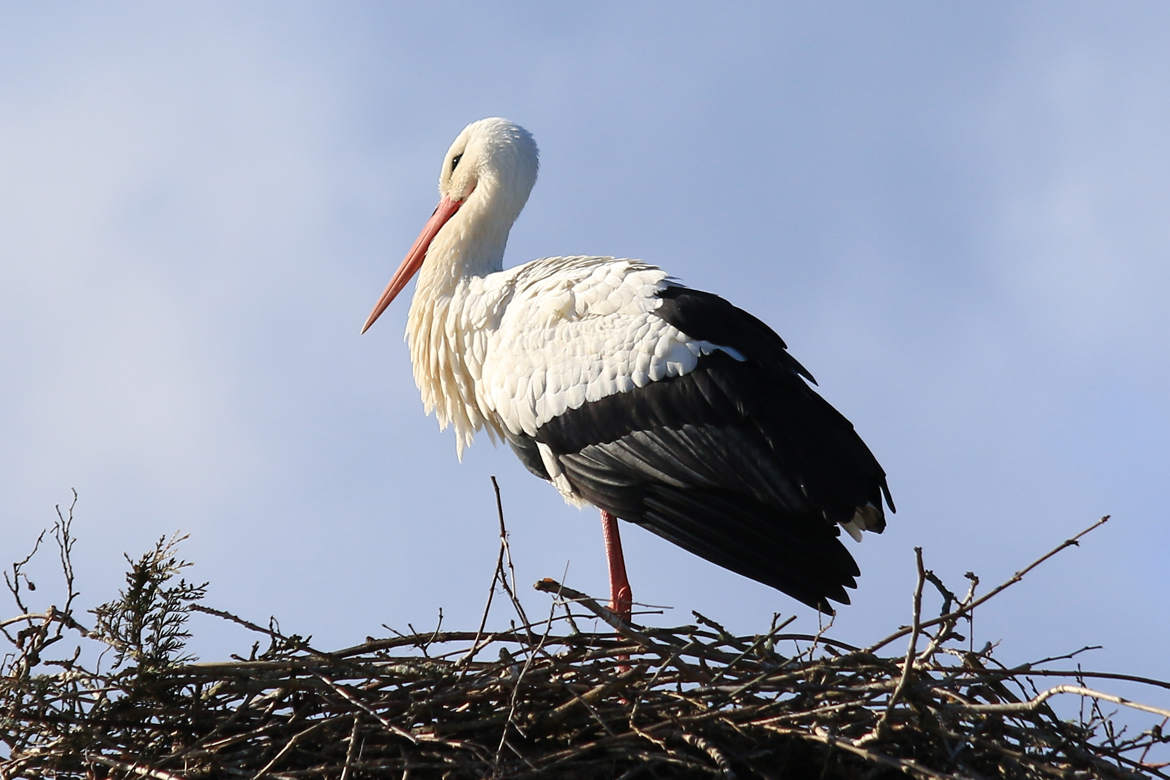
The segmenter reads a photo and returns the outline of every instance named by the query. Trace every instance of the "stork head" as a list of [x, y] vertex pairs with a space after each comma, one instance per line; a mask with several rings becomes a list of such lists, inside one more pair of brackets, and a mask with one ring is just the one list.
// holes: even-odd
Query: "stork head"
[[538, 150], [532, 135], [522, 127], [502, 118], [494, 117], [471, 122], [457, 137], [444, 157], [438, 183], [440, 198], [438, 205], [382, 294], [362, 329], [364, 334], [421, 267], [433, 243], [458, 235], [468, 244], [478, 241], [501, 255], [508, 231], [524, 206], [535, 182], [538, 169]]
[[439, 178], [439, 196], [455, 202], [464, 202], [480, 187], [486, 190], [480, 203], [490, 202], [494, 214], [510, 224], [518, 217], [535, 183], [538, 167], [538, 150], [532, 135], [525, 129], [505, 119], [494, 117], [472, 122], [457, 137], [445, 155]]

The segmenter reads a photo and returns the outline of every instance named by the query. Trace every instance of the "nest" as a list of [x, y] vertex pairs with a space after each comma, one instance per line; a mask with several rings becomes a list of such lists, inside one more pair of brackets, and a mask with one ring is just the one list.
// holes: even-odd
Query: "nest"
[[[983, 596], [971, 574], [966, 595], [957, 596], [924, 567], [920, 550], [912, 622], [865, 648], [790, 630], [792, 620], [777, 619], [760, 635], [736, 636], [697, 612], [689, 625], [656, 628], [622, 623], [590, 597], [552, 579], [535, 584], [551, 598], [544, 619], [530, 620], [517, 597], [502, 516], [500, 558], [478, 630], [413, 632], [326, 653], [305, 639], [201, 604], [204, 586], [182, 581], [174, 536], [131, 563], [120, 597], [92, 611], [95, 623], [89, 628], [72, 614], [71, 509], [53, 529], [66, 575], [66, 608], [30, 611], [22, 561], [4, 576], [21, 613], [0, 623], [13, 647], [0, 668], [0, 777], [173, 778], [573, 777], [1070, 778], [1170, 777], [1156, 760], [1170, 741], [1161, 731], [1170, 712], [1093, 689], [1103, 680], [1128, 680], [1165, 692], [1170, 682], [1066, 668], [1077, 652], [1008, 668], [960, 633], [977, 608], [1105, 520], [1062, 544]], [[224, 662], [198, 663], [183, 654], [187, 615], [198, 611], [242, 626], [258, 636], [249, 653]], [[505, 593], [514, 613], [507, 631], [486, 630], [493, 597]], [[1128, 736], [1113, 706], [1149, 719], [1149, 729]], [[922, 613], [923, 590], [928, 584], [942, 603], [936, 617]], [[601, 620], [613, 631], [583, 630]], [[84, 662], [89, 644], [104, 652]]]

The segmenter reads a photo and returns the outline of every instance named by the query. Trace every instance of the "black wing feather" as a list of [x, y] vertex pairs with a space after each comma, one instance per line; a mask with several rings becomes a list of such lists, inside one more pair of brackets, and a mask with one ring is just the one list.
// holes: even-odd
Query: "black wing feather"
[[551, 449], [570, 484], [586, 500], [719, 565], [776, 588], [816, 608], [831, 612], [826, 599], [849, 603], [844, 587], [854, 587], [859, 570], [840, 540], [837, 524], [849, 521], [860, 507], [874, 507], [869, 530], [884, 529], [883, 496], [893, 511], [883, 470], [848, 421], [806, 383], [813, 378], [787, 351], [783, 340], [762, 322], [715, 295], [672, 285], [660, 292], [661, 306], [654, 312], [692, 338], [731, 348], [742, 360], [721, 350], [703, 356], [691, 372], [587, 403], [543, 424], [533, 437], [508, 435], [508, 440], [531, 471], [548, 479], [535, 444], [540, 441]]
[[505, 430], [504, 435], [508, 443], [526, 468], [534, 475], [545, 480], [551, 480], [538, 450], [536, 440], [522, 434], [514, 434], [509, 431]]

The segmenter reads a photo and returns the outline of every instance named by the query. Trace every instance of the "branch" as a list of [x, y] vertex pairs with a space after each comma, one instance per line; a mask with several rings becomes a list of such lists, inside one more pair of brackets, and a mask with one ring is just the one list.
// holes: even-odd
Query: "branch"
[[1170, 710], [1143, 704], [1129, 699], [1079, 686], [1065, 684], [1051, 687], [1029, 700], [1021, 702], [981, 704], [959, 704], [953, 705], [966, 711], [989, 713], [1010, 713], [1034, 711], [1047, 699], [1058, 694], [1074, 694], [1111, 702], [1134, 709], [1170, 718]]
[[[1072, 546], [1078, 546], [1081, 538], [1103, 525], [1111, 518], [1106, 515], [1071, 538], [1066, 540], [1017, 572], [1010, 578], [983, 596], [946, 614], [923, 623], [918, 627], [922, 629], [938, 625], [950, 620], [970, 614], [974, 608], [984, 603], [1004, 590], [1020, 581], [1031, 571], [1057, 554]], [[907, 626], [900, 629], [867, 648], [866, 652], [873, 653], [887, 644], [910, 633], [914, 628]]]

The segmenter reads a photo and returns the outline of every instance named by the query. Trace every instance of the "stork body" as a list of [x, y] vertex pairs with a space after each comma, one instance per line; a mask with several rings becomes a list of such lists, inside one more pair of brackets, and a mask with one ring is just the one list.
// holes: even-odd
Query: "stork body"
[[858, 567], [839, 539], [839, 525], [855, 537], [885, 528], [883, 499], [891, 505], [883, 471], [849, 422], [810, 388], [811, 375], [789, 354], [783, 341], [765, 324], [717, 296], [688, 288], [652, 264], [609, 257], [553, 257], [501, 271], [505, 239], [536, 178], [537, 151], [529, 133], [503, 119], [487, 119], [469, 125], [450, 148], [440, 178], [440, 204], [365, 324], [369, 327], [417, 270], [420, 276], [406, 326], [415, 376], [427, 411], [455, 429], [459, 455], [480, 428], [507, 442], [530, 471], [553, 484], [568, 503], [601, 508], [611, 572], [612, 606], [628, 620], [631, 598], [614, 517], [633, 522], [714, 563], [774, 587], [815, 608], [830, 611], [827, 599], [849, 602], [844, 588], [855, 586]]

